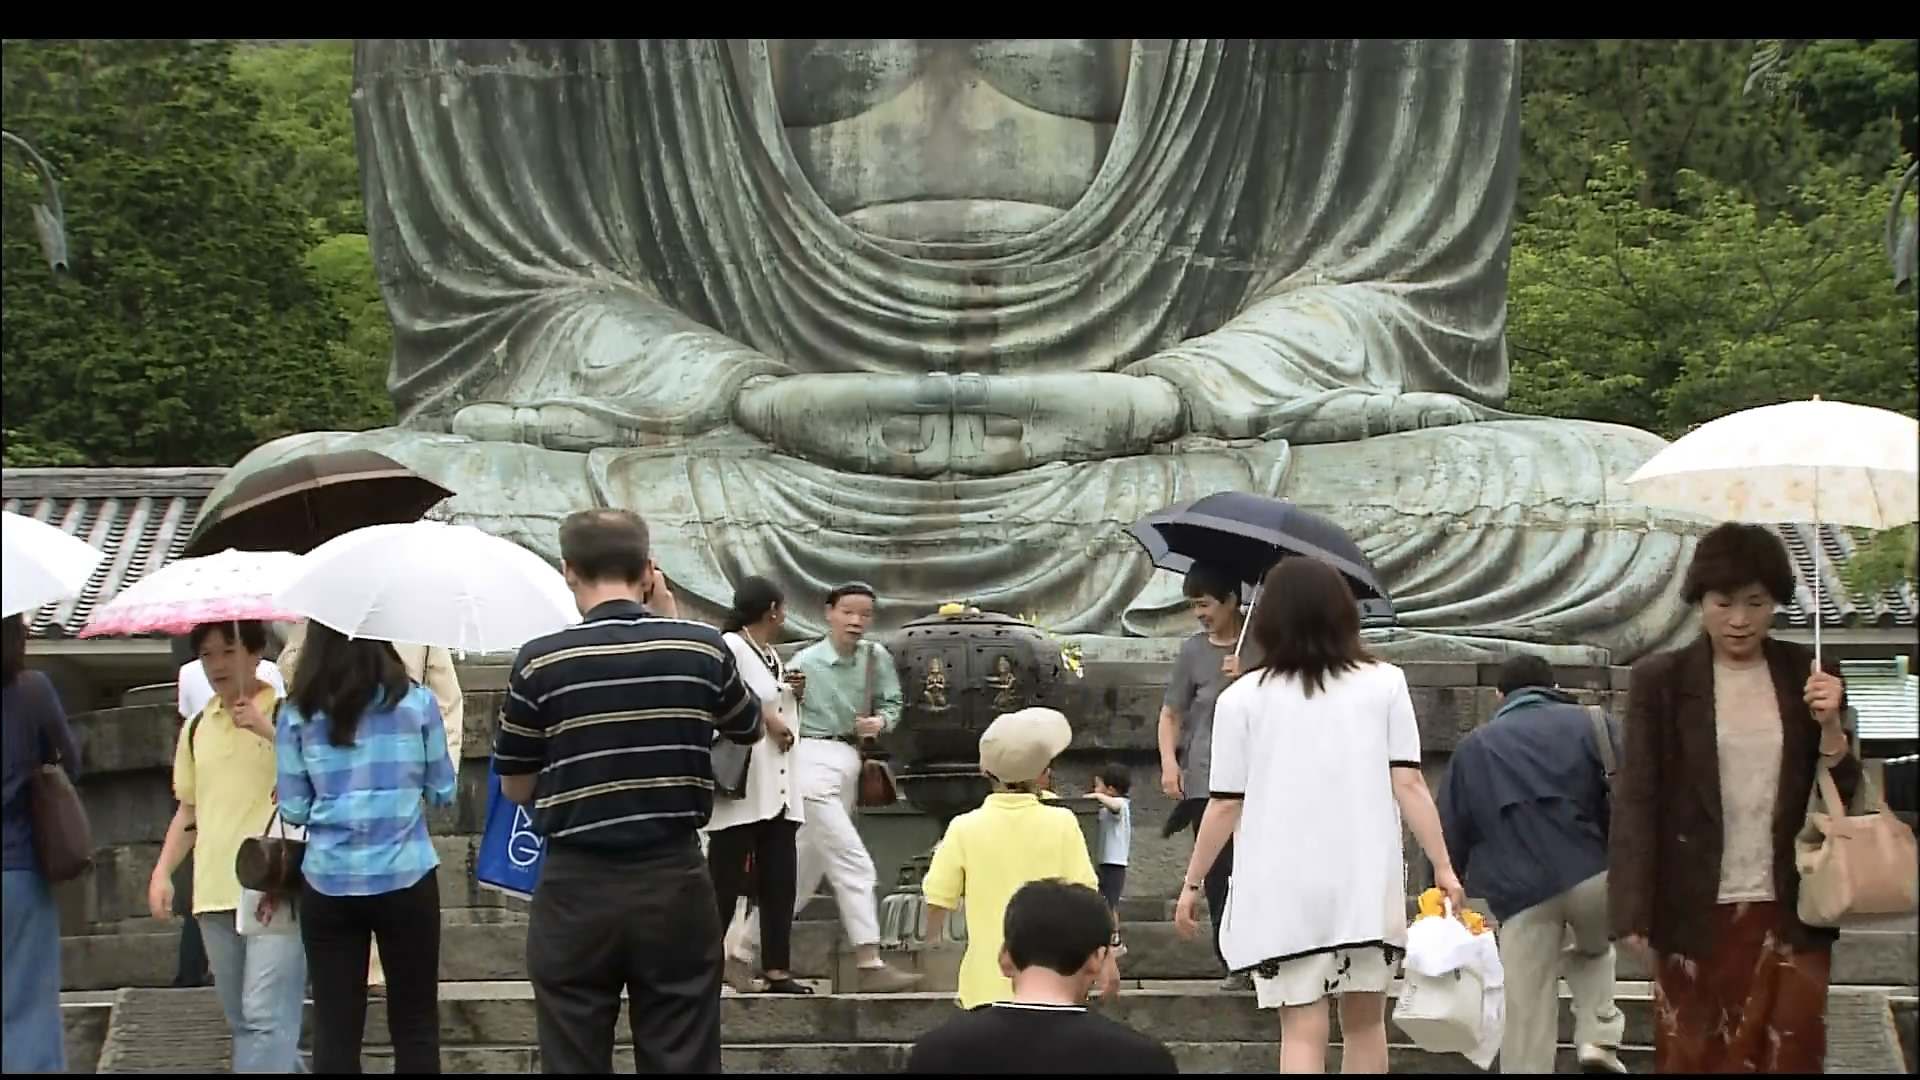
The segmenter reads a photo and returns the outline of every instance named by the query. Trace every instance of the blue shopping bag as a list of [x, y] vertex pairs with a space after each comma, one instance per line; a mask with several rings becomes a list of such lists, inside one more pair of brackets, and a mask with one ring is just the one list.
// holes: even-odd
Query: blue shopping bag
[[535, 833], [528, 809], [504, 799], [499, 776], [489, 763], [489, 791], [485, 825], [475, 860], [475, 873], [478, 884], [523, 899], [530, 899], [537, 883], [544, 854], [544, 839]]

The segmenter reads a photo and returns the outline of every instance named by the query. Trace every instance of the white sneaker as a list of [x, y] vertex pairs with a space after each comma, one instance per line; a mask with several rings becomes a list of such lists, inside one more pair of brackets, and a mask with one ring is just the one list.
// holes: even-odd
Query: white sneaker
[[1630, 1071], [1620, 1060], [1616, 1051], [1611, 1048], [1590, 1044], [1577, 1046], [1576, 1055], [1578, 1064], [1582, 1072], [1601, 1074], [1626, 1074]]

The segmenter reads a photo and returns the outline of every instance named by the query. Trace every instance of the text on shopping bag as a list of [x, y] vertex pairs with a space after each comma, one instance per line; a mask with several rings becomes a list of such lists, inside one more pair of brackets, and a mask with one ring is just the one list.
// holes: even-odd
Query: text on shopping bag
[[512, 803], [504, 797], [498, 776], [490, 771], [490, 786], [485, 825], [475, 860], [475, 873], [478, 884], [525, 899], [530, 898], [537, 884], [544, 853], [544, 839], [534, 830], [531, 815], [525, 807]]

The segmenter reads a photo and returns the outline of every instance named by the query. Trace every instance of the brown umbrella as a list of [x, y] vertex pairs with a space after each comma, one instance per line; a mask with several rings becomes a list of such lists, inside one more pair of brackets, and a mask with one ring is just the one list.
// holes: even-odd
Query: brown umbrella
[[385, 456], [365, 449], [312, 455], [264, 469], [242, 480], [221, 502], [204, 507], [185, 552], [187, 556], [211, 554], [230, 548], [245, 551], [285, 551], [303, 554], [337, 536], [365, 526], [414, 521], [453, 493]]

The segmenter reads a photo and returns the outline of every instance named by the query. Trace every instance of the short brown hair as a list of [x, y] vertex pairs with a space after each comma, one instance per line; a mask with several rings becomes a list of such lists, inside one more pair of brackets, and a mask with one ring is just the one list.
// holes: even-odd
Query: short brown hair
[[1266, 576], [1247, 628], [1262, 657], [1254, 669], [1263, 681], [1270, 674], [1298, 676], [1306, 698], [1324, 688], [1326, 678], [1358, 667], [1372, 660], [1360, 641], [1359, 604], [1343, 573], [1316, 559], [1297, 556], [1282, 559]]
[[1797, 579], [1786, 546], [1774, 532], [1762, 525], [1730, 522], [1718, 525], [1699, 539], [1684, 579], [1683, 598], [1688, 604], [1698, 604], [1708, 592], [1730, 594], [1753, 585], [1761, 586], [1777, 604], [1789, 602], [1796, 595]]
[[562, 560], [578, 578], [591, 582], [622, 582], [636, 585], [645, 577], [650, 559], [650, 536], [645, 522], [633, 511], [622, 509], [597, 509], [572, 513], [562, 523], [558, 532]]

